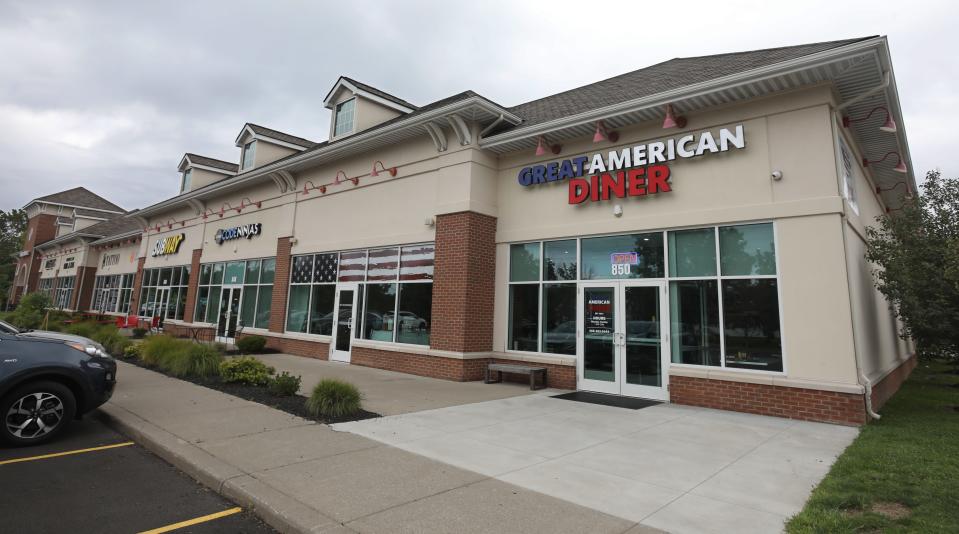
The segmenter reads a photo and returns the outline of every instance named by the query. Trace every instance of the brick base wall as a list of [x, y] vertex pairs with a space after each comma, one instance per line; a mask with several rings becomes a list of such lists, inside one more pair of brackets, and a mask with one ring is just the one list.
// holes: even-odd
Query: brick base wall
[[852, 425], [863, 425], [867, 419], [863, 395], [819, 390], [727, 381], [670, 375], [670, 399], [673, 403], [796, 419]]
[[873, 385], [871, 399], [873, 411], [878, 411], [899, 389], [917, 365], [917, 357], [914, 353], [911, 357], [877, 383]]

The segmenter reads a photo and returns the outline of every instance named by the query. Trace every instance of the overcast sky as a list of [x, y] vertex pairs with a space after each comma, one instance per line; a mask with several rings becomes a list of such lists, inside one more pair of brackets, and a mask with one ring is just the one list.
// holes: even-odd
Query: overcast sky
[[327, 138], [329, 114], [321, 101], [341, 73], [422, 105], [470, 88], [506, 107], [677, 57], [704, 55], [874, 35], [888, 35], [915, 169], [920, 176], [937, 167], [950, 176], [959, 175], [959, 154], [951, 121], [959, 117], [959, 62], [951, 50], [959, 9], [949, 1], [859, 2], [808, 0], [788, 3], [757, 1], [628, 2], [576, 1], [380, 2], [262, 1], [109, 1], [0, 0], [0, 179], [0, 209], [20, 207], [33, 198], [81, 185], [129, 209], [150, 205], [178, 192], [178, 162], [186, 151], [236, 162], [240, 154], [233, 141], [247, 120], [317, 141]]

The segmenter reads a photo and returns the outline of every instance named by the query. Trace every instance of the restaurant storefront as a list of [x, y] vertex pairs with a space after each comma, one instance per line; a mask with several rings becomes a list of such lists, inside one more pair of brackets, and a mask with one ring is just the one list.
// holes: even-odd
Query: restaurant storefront
[[[345, 77], [337, 81], [324, 103], [333, 111], [329, 142], [318, 143], [247, 124], [236, 141], [239, 165], [188, 154], [181, 164], [181, 194], [134, 213], [144, 229], [130, 307], [145, 319], [160, 317], [165, 331], [231, 343], [246, 335], [265, 335], [271, 348], [293, 354], [454, 380], [479, 380], [489, 362], [504, 362], [546, 367], [550, 386], [798, 418], [859, 424], [896, 389], [914, 362], [911, 342], [898, 338], [896, 321], [873, 286], [862, 253], [866, 226], [906, 200], [889, 187], [904, 180], [914, 189], [913, 175], [871, 161], [892, 146], [907, 161], [904, 131], [874, 136], [875, 124], [843, 121], [880, 105], [901, 124], [894, 86], [881, 87], [889, 65], [885, 38], [796, 46], [773, 58], [761, 51], [738, 54], [735, 66], [720, 67], [729, 57], [693, 58], [715, 74], [649, 93], [645, 84], [658, 66], [507, 109], [469, 91], [421, 108]], [[635, 95], [610, 103], [608, 83], [635, 88]], [[851, 73], [876, 83], [852, 91], [843, 84]], [[876, 57], [886, 71], [861, 60]]]

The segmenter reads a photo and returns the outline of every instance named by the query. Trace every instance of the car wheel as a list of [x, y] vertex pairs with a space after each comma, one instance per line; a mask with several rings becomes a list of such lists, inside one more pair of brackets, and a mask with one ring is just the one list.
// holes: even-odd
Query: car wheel
[[0, 441], [20, 446], [41, 444], [52, 439], [63, 430], [75, 416], [76, 408], [76, 400], [70, 389], [60, 383], [44, 381], [39, 381], [25, 384], [15, 389], [0, 402], [0, 416], [3, 420], [0, 430]]

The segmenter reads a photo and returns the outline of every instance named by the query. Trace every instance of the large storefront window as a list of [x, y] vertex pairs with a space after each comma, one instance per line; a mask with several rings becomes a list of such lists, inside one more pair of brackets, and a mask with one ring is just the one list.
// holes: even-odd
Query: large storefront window
[[102, 313], [120, 313], [125, 314], [129, 312], [134, 276], [133, 272], [128, 274], [107, 275], [97, 276], [93, 294], [92, 309]]
[[169, 319], [182, 320], [184, 315], [187, 292], [191, 268], [186, 266], [147, 269], [143, 273], [143, 278], [138, 315], [142, 317], [158, 317], [162, 319]]
[[56, 282], [53, 299], [53, 306], [59, 309], [69, 309], [71, 305], [71, 300], [75, 283], [75, 276], [69, 276], [67, 277], [57, 277]]
[[269, 325], [275, 269], [275, 258], [255, 259], [201, 264], [194, 318], [194, 322], [218, 323], [219, 318], [221, 294], [224, 286], [242, 287], [239, 308], [239, 319], [237, 324], [243, 327], [266, 329]]
[[39, 281], [38, 285], [37, 292], [45, 295], [49, 298], [52, 304], [54, 296], [53, 291], [55, 279], [53, 278], [44, 278]]
[[422, 345], [428, 345], [432, 319], [432, 288], [434, 249], [432, 244], [419, 245], [297, 256], [293, 256], [286, 331], [332, 336], [336, 283], [359, 283], [356, 337], [364, 339]]
[[779, 372], [783, 370], [774, 232], [772, 223], [761, 223], [685, 230], [516, 244], [510, 246], [509, 312], [506, 350], [576, 355], [577, 307], [576, 281], [645, 278], [668, 278], [672, 363]]

